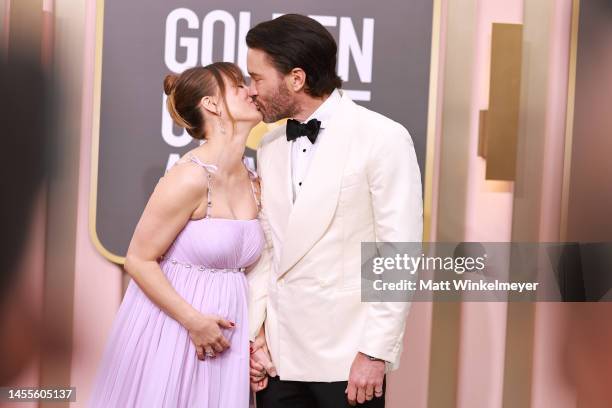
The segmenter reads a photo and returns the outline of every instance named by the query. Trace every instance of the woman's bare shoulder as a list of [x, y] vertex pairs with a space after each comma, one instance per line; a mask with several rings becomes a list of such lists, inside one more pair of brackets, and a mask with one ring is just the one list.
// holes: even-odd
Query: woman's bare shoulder
[[156, 189], [165, 195], [190, 196], [195, 196], [200, 197], [207, 191], [206, 175], [206, 171], [195, 163], [188, 161], [179, 161], [166, 172], [166, 173], [160, 180]]

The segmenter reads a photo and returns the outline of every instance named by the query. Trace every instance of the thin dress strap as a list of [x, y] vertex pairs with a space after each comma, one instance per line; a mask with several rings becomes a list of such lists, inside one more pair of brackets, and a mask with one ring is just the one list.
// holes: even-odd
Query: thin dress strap
[[218, 167], [214, 165], [210, 164], [204, 163], [196, 157], [190, 154], [188, 156], [191, 161], [195, 163], [204, 168], [207, 174], [207, 207], [206, 209], [205, 218], [210, 218], [211, 209], [212, 205], [212, 175], [217, 171]]
[[[207, 206], [205, 218], [211, 218], [212, 196], [213, 175], [218, 169], [217, 165], [208, 164], [203, 162], [195, 156], [190, 154], [188, 158], [193, 162], [204, 168], [207, 174]], [[261, 210], [261, 204], [257, 194], [256, 180], [258, 179], [257, 173], [248, 166], [246, 158], [243, 158], [243, 163], [248, 172], [251, 185], [252, 194], [258, 211]]]
[[251, 183], [251, 187], [253, 195], [258, 211], [261, 210], [261, 204], [260, 200], [257, 195], [257, 192], [256, 181], [258, 177], [257, 173], [248, 166], [246, 157], [243, 158], [243, 163], [249, 174], [250, 181]]

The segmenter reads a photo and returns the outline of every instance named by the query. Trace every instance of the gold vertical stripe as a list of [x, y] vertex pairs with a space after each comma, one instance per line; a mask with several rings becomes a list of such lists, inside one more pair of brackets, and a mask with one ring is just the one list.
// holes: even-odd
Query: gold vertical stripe
[[98, 236], [96, 228], [97, 204], [97, 190], [98, 176], [99, 152], [101, 93], [103, 40], [104, 18], [104, 0], [97, 0], [96, 5], [96, 30], [94, 74], [94, 84], [92, 118], [91, 166], [90, 189], [89, 222], [89, 229], [90, 237], [95, 248], [106, 258], [114, 263], [121, 264], [125, 263], [125, 258], [111, 252], [103, 246]]
[[439, 73], [441, 18], [442, 0], [434, 0], [433, 6], [432, 29], [429, 83], [428, 110], [426, 150], [425, 173], [424, 200], [423, 210], [424, 224], [423, 241], [428, 242], [432, 237], [433, 195], [433, 183], [435, 167], [436, 129], [438, 95]]
[[432, 313], [430, 360], [428, 388], [428, 397], [427, 404], [428, 408], [455, 408], [457, 404], [458, 378], [459, 368], [459, 350], [461, 327], [461, 304], [456, 302], [441, 302], [433, 302]]
[[517, 143], [519, 127], [519, 112], [521, 88], [522, 48], [522, 24], [511, 24], [493, 23], [491, 41], [491, 66], [489, 100], [486, 125], [487, 142], [486, 147], [486, 180], [503, 180], [510, 181], [515, 180], [517, 155]]
[[[524, 3], [524, 30], [523, 37], [526, 44], [523, 61], [523, 75], [521, 89], [521, 113], [517, 157], [516, 181], [514, 187], [511, 241], [516, 242], [537, 242], [541, 240], [540, 224], [542, 212], [546, 210], [542, 205], [543, 177], [546, 171], [542, 158], [546, 148], [547, 126], [547, 113], [551, 108], [549, 99], [549, 88], [556, 85], [549, 82], [549, 70], [558, 68], [553, 65], [549, 51], [552, 44], [553, 23], [556, 11], [562, 5], [551, 2], [535, 2]], [[506, 323], [504, 371], [502, 407], [506, 408], [523, 407], [528, 408], [532, 406], [533, 382], [534, 347], [535, 339], [536, 303], [517, 303], [509, 299]], [[510, 271], [518, 271], [521, 266], [517, 261], [510, 265]]]
[[[460, 329], [459, 325], [461, 312], [459, 305], [444, 303], [434, 303], [432, 310], [431, 340], [429, 364], [430, 364], [427, 403], [430, 408], [454, 407], [456, 403], [456, 387], [458, 363], [458, 340]], [[434, 0], [433, 9], [428, 111], [427, 137], [425, 169], [424, 204], [424, 231], [423, 238], [426, 243], [435, 238], [432, 229], [432, 222], [435, 204], [433, 199], [434, 185], [434, 174], [436, 170], [436, 162], [435, 158], [437, 145], [436, 134], [437, 130], [439, 79], [441, 72], [440, 62], [442, 17], [442, 0]]]
[[509, 300], [507, 311], [506, 336], [504, 364], [502, 408], [528, 408], [532, 406], [531, 401], [533, 369], [534, 326], [535, 318], [535, 305], [531, 303], [518, 303]]
[[573, 0], [572, 5], [570, 48], [569, 62], [568, 83], [566, 118], [563, 171], [561, 206], [560, 235], [560, 241], [566, 241], [567, 237], [567, 221], [569, 205], [570, 184], [571, 172], [571, 164], [573, 141], [574, 118], [576, 83], [577, 57], [578, 47], [579, 22], [580, 12], [580, 0]]
[[[467, 189], [467, 173], [469, 157], [477, 153], [471, 149], [470, 143], [472, 87], [475, 23], [477, 7], [477, 0], [466, 0], [461, 2], [443, 2], [446, 12], [445, 59], [443, 70], [444, 85], [440, 92], [442, 100], [442, 119], [438, 144], [436, 148], [439, 152], [439, 168], [435, 169], [439, 185], [435, 213], [436, 223], [434, 240], [439, 241], [458, 242], [463, 241], [465, 234], [465, 197]], [[432, 312], [427, 405], [431, 408], [454, 408], [457, 404], [459, 365], [459, 348], [461, 329], [461, 303], [433, 302]], [[427, 141], [433, 144], [434, 137]], [[429, 152], [433, 159], [433, 149]]]
[[477, 152], [478, 156], [486, 159], [487, 143], [487, 132], [486, 134], [487, 126], [487, 116], [488, 110], [480, 110], [479, 115], [479, 124], [478, 143], [478, 147]]

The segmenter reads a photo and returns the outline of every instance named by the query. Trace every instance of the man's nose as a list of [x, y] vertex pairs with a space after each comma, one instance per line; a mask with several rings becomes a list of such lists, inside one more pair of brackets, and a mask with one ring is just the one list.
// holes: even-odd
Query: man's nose
[[254, 84], [255, 82], [255, 81], [251, 79], [248, 88], [249, 96], [252, 97], [253, 97], [257, 96], [257, 92]]

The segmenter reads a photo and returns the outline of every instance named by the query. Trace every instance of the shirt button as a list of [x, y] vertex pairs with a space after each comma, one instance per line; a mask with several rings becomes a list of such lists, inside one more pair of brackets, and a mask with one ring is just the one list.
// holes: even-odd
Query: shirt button
[[302, 182], [297, 183], [299, 184], [300, 187], [302, 184]]
[[306, 152], [306, 149], [303, 149], [303, 152]]

